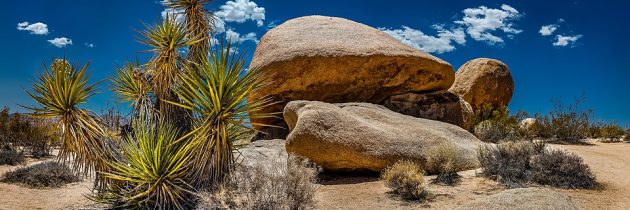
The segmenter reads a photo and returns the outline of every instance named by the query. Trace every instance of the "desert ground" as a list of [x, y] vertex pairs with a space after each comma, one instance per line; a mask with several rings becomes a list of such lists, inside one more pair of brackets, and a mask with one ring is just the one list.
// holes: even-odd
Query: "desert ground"
[[[467, 202], [506, 190], [492, 180], [477, 176], [478, 170], [461, 171], [462, 181], [454, 187], [439, 185], [430, 183], [433, 176], [425, 176], [428, 189], [431, 193], [429, 200], [424, 202], [413, 202], [403, 201], [388, 193], [388, 189], [378, 177], [358, 176], [350, 176], [330, 178], [321, 178], [316, 196], [317, 209], [453, 209]], [[552, 144], [551, 147], [569, 151], [581, 156], [591, 168], [602, 185], [598, 190], [568, 190], [549, 188], [568, 196], [582, 209], [630, 209], [630, 177], [626, 176], [630, 168], [630, 156], [627, 155], [630, 150], [630, 143], [608, 143], [592, 142], [592, 145], [562, 145]], [[98, 208], [96, 204], [84, 196], [90, 192], [91, 181], [81, 181], [83, 182], [69, 184], [61, 188], [51, 189], [32, 189], [19, 185], [0, 183], [0, 209], [71, 209]], [[0, 175], [18, 167], [2, 165], [0, 169]], [[29, 159], [26, 164], [33, 164], [42, 160]]]

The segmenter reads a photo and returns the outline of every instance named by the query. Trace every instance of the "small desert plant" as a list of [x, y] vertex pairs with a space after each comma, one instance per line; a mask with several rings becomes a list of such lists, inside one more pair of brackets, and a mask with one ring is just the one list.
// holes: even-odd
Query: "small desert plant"
[[524, 138], [529, 136], [527, 131], [525, 129], [521, 129], [520, 121], [528, 117], [527, 113], [523, 111], [519, 111], [514, 115], [510, 115], [508, 110], [505, 106], [495, 107], [489, 104], [484, 104], [481, 109], [476, 112], [473, 120], [475, 125], [472, 130], [473, 134], [481, 140], [487, 142], [491, 142], [495, 143], [506, 139], [511, 140]]
[[481, 122], [474, 126], [474, 130], [473, 132], [476, 137], [485, 142], [490, 142], [495, 143], [506, 138], [511, 132], [510, 128], [504, 125], [497, 121], [487, 120]]
[[203, 208], [229, 208], [255, 210], [258, 209], [305, 209], [312, 208], [314, 204], [314, 194], [317, 188], [315, 184], [317, 177], [318, 169], [314, 167], [306, 160], [291, 156], [285, 162], [280, 158], [273, 160], [268, 166], [258, 162], [252, 166], [246, 165], [241, 165], [237, 166], [229, 181], [211, 193], [205, 193], [201, 196], [203, 200], [201, 203]]
[[530, 167], [529, 165], [530, 157], [543, 151], [545, 147], [530, 142], [522, 141], [520, 142], [507, 142], [496, 145], [487, 145], [480, 148], [478, 152], [478, 157], [480, 164], [483, 169], [483, 174], [486, 176], [496, 176], [503, 185], [508, 186], [518, 186], [527, 181], [530, 173]]
[[630, 141], [630, 129], [626, 129], [624, 139], [624, 141]]
[[588, 165], [586, 165], [580, 157], [574, 154], [559, 150], [547, 150], [531, 158], [530, 163], [531, 168], [530, 180], [539, 184], [549, 185], [564, 188], [593, 188], [596, 184], [595, 177], [592, 173]]
[[80, 181], [80, 178], [75, 175], [71, 169], [67, 166], [57, 162], [48, 161], [29, 166], [19, 168], [13, 171], [7, 172], [1, 181], [9, 183], [21, 183], [33, 188], [52, 187], [59, 187], [66, 184]]
[[0, 165], [16, 165], [22, 163], [25, 159], [22, 153], [20, 153], [12, 149], [8, 149], [0, 148]]
[[455, 147], [451, 144], [445, 143], [429, 150], [427, 153], [427, 161], [425, 165], [425, 170], [430, 174], [437, 174], [436, 182], [451, 185], [456, 184], [460, 178], [457, 172], [471, 167], [475, 163], [471, 163], [459, 154]]
[[428, 193], [423, 186], [424, 182], [424, 172], [419, 165], [413, 162], [409, 161], [400, 161], [387, 168], [382, 172], [381, 177], [384, 181], [386, 186], [392, 190], [395, 194], [400, 196], [404, 199], [411, 200], [420, 200], [426, 198]]

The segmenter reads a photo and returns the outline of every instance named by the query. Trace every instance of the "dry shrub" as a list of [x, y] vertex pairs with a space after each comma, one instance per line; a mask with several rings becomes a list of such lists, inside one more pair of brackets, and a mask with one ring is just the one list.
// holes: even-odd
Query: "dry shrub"
[[506, 126], [497, 121], [487, 120], [481, 122], [474, 126], [474, 130], [473, 133], [476, 137], [485, 142], [489, 142], [496, 143], [506, 138], [510, 134], [511, 130]]
[[9, 183], [21, 183], [33, 188], [54, 187], [60, 187], [66, 184], [80, 181], [80, 178], [73, 173], [71, 169], [67, 166], [57, 162], [48, 161], [25, 167], [19, 168], [13, 171], [7, 172], [1, 181]]
[[382, 172], [381, 177], [384, 181], [386, 186], [392, 190], [395, 194], [400, 196], [404, 199], [411, 200], [420, 200], [426, 198], [427, 194], [428, 194], [423, 185], [424, 181], [424, 172], [419, 165], [410, 161], [400, 161], [387, 168]]
[[530, 172], [529, 160], [531, 156], [535, 155], [544, 151], [544, 144], [522, 141], [520, 142], [507, 142], [496, 145], [497, 146], [488, 145], [481, 147], [478, 152], [478, 157], [480, 164], [483, 169], [483, 174], [486, 176], [496, 176], [501, 184], [510, 187], [520, 187], [528, 179]]
[[290, 156], [287, 161], [282, 161], [281, 158], [276, 159], [268, 165], [258, 163], [253, 166], [242, 165], [237, 167], [230, 179], [225, 185], [219, 187], [211, 193], [204, 193], [201, 197], [200, 208], [207, 209], [225, 208], [246, 209], [310, 209], [315, 205], [314, 196], [317, 189], [316, 183], [317, 179], [318, 169], [304, 159], [300, 159], [296, 157]]
[[592, 188], [596, 186], [596, 179], [590, 169], [579, 156], [560, 150], [548, 150], [532, 157], [530, 162], [531, 170], [530, 180], [539, 184], [548, 185], [564, 188]]
[[21, 163], [25, 161], [23, 154], [16, 151], [12, 149], [4, 149], [0, 148], [0, 165], [16, 165]]
[[630, 129], [627, 129], [625, 132], [624, 141], [626, 141], [630, 142]]
[[485, 176], [496, 176], [501, 184], [508, 187], [520, 187], [529, 182], [565, 188], [593, 188], [596, 184], [595, 177], [587, 166], [579, 156], [559, 150], [547, 150], [544, 143], [524, 142], [508, 142], [492, 146], [487, 146], [480, 148], [478, 157]]
[[454, 185], [458, 182], [460, 177], [456, 172], [470, 168], [475, 164], [467, 160], [459, 153], [454, 145], [448, 143], [444, 143], [427, 151], [427, 161], [425, 166], [425, 170], [430, 174], [437, 174], [436, 182], [450, 185]]

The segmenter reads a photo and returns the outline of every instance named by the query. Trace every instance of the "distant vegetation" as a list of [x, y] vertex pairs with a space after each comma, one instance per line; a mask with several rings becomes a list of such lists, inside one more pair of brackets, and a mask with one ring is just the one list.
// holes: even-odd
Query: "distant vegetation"
[[24, 161], [24, 156], [29, 155], [35, 158], [50, 156], [52, 151], [53, 146], [58, 144], [59, 135], [58, 130], [52, 126], [52, 122], [41, 119], [38, 119], [18, 113], [10, 114], [10, 110], [5, 107], [0, 112], [0, 165], [4, 164], [15, 165]]
[[545, 115], [537, 114], [531, 117], [535, 119], [531, 125], [526, 125], [522, 124], [523, 120], [531, 116], [527, 113], [521, 111], [511, 116], [506, 107], [502, 107], [495, 109], [490, 106], [485, 106], [477, 112], [474, 118], [475, 126], [473, 132], [481, 141], [491, 142], [510, 141], [536, 138], [556, 142], [574, 144], [581, 144], [588, 138], [597, 138], [602, 140], [602, 142], [618, 142], [623, 140], [625, 133], [624, 128], [614, 123], [608, 123], [598, 122], [594, 120], [594, 112], [590, 109], [581, 109], [580, 105], [584, 101], [584, 97], [576, 99], [575, 103], [566, 107], [557, 99], [552, 100], [554, 107], [552, 111]]

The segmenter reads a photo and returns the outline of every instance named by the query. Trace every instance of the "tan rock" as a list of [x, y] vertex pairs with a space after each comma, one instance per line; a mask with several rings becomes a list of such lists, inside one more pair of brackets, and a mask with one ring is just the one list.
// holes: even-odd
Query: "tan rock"
[[510, 189], [497, 194], [485, 197], [465, 204], [455, 209], [458, 210], [536, 210], [577, 210], [579, 209], [574, 202], [573, 202], [566, 196], [560, 193], [548, 189], [536, 188], [520, 188], [516, 189]]
[[451, 144], [457, 149], [463, 160], [470, 167], [477, 165], [476, 153], [478, 146], [484, 144], [471, 134], [459, 127], [451, 124], [399, 114], [379, 105], [364, 103], [352, 103], [334, 104], [312, 101], [292, 101], [287, 104], [284, 111], [284, 117], [291, 131], [287, 138], [286, 149], [288, 153], [304, 157], [321, 166], [326, 170], [335, 171], [360, 170], [379, 171], [401, 159], [411, 160], [423, 165], [426, 161], [426, 153], [430, 149], [443, 144]]
[[508, 66], [502, 62], [494, 59], [484, 58], [479, 58], [467, 62], [459, 68], [456, 74], [454, 83], [449, 91], [459, 95], [472, 106], [473, 110], [477, 111], [485, 104], [489, 104], [494, 107], [507, 106], [511, 99], [514, 91], [514, 83]]
[[430, 119], [453, 124], [468, 130], [472, 127], [473, 119], [473, 111], [471, 106], [459, 96], [448, 91], [435, 91], [437, 92], [425, 93], [407, 93], [391, 96], [381, 104], [391, 110], [399, 113], [420, 118]]
[[[249, 100], [269, 96], [279, 103], [260, 112], [281, 112], [287, 102], [295, 100], [312, 100], [328, 102], [362, 102], [379, 103], [388, 96], [413, 91], [447, 90], [454, 82], [454, 72], [450, 64], [436, 57], [408, 46], [379, 30], [366, 25], [342, 18], [321, 16], [308, 16], [289, 20], [269, 31], [260, 39], [249, 68], [260, 68], [270, 76], [271, 85], [248, 96]], [[278, 124], [282, 119], [254, 119], [256, 123]]]

